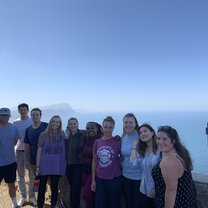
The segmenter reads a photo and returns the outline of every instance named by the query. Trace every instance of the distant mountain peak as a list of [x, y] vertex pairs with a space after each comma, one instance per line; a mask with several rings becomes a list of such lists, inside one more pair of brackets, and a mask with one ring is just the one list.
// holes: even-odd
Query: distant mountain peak
[[[78, 113], [73, 109], [73, 107], [72, 109], [68, 103], [57, 103], [59, 104], [54, 104], [42, 106], [34, 106], [40, 108], [42, 112], [43, 117], [45, 118], [49, 118], [53, 116], [54, 115], [66, 116], [67, 116]], [[12, 117], [14, 119], [15, 119], [19, 117], [19, 114], [16, 107], [16, 110], [13, 110], [13, 107], [11, 111]], [[31, 108], [30, 106], [30, 112], [34, 107], [33, 105]]]

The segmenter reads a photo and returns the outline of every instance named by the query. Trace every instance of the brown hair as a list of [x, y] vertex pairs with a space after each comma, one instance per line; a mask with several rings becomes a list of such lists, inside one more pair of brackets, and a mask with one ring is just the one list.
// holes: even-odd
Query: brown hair
[[193, 166], [189, 151], [187, 150], [185, 146], [181, 143], [180, 138], [176, 130], [173, 128], [169, 126], [160, 126], [157, 132], [163, 132], [167, 134], [170, 139], [173, 144], [174, 142], [174, 147], [177, 153], [182, 159], [184, 163], [185, 167], [186, 170], [191, 171], [193, 168]]
[[[143, 123], [140, 127], [139, 125], [138, 131], [139, 133], [139, 131], [142, 127], [146, 127], [148, 129], [153, 133], [152, 140], [152, 145], [153, 153], [156, 154], [158, 147], [157, 142], [156, 144], [156, 139], [157, 139], [155, 131], [152, 126], [146, 123], [144, 125]], [[137, 146], [137, 147], [139, 154], [143, 157], [144, 157], [146, 152], [147, 146], [146, 142], [143, 142], [140, 138]]]

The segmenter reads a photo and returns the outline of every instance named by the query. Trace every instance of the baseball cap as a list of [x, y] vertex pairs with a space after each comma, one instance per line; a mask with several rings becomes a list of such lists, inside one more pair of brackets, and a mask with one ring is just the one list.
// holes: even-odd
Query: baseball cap
[[0, 108], [0, 115], [7, 115], [11, 116], [10, 109], [8, 108]]

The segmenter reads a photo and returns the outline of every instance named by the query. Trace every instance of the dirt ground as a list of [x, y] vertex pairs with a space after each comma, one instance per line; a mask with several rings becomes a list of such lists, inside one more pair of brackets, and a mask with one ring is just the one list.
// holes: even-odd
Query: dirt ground
[[[0, 208], [11, 208], [11, 204], [10, 197], [9, 197], [7, 184], [3, 181], [2, 182], [0, 186]], [[45, 207], [43, 208], [48, 208], [50, 207], [49, 200], [49, 193], [46, 193], [46, 200]], [[17, 184], [16, 183], [17, 192], [16, 190], [17, 196], [17, 202], [19, 201], [20, 197], [20, 196]], [[33, 206], [28, 203], [23, 207], [26, 208], [32, 208]]]

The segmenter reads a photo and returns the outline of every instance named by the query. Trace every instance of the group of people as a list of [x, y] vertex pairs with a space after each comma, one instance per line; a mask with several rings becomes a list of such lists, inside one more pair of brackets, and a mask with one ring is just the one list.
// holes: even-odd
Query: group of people
[[[191, 158], [189, 152], [181, 142], [178, 134], [176, 130], [169, 126], [160, 126], [156, 133], [152, 126], [146, 123], [139, 125], [137, 119], [134, 114], [130, 113], [126, 114], [123, 118], [123, 131], [121, 136], [114, 136], [113, 132], [115, 125], [115, 121], [111, 116], [105, 117], [101, 125], [96, 122], [91, 121], [87, 123], [85, 130], [80, 130], [78, 119], [73, 117], [68, 120], [67, 130], [63, 131], [61, 117], [56, 115], [51, 118], [48, 124], [41, 121], [42, 111], [38, 108], [31, 109], [31, 118], [28, 116], [29, 108], [27, 104], [23, 103], [18, 106], [18, 110], [20, 114], [20, 119], [16, 120], [13, 124], [9, 123], [10, 111], [8, 108], [0, 108], [0, 182], [4, 179], [9, 188], [9, 193], [13, 208], [21, 207], [27, 200], [25, 184], [25, 166], [28, 170], [29, 176], [29, 202], [40, 208], [44, 206], [46, 186], [48, 179], [50, 179], [51, 199], [51, 208], [55, 208], [58, 197], [58, 184], [61, 176], [66, 175], [70, 188], [70, 208], [80, 208], [80, 198], [84, 199], [86, 208], [121, 208], [121, 202], [124, 203], [126, 208], [197, 208], [196, 192], [191, 173], [193, 168]], [[39, 175], [40, 181], [37, 202], [32, 187], [35, 175]], [[15, 183], [17, 170], [17, 180], [20, 192], [20, 200], [17, 204], [16, 197]]]

